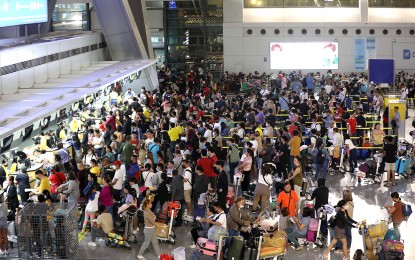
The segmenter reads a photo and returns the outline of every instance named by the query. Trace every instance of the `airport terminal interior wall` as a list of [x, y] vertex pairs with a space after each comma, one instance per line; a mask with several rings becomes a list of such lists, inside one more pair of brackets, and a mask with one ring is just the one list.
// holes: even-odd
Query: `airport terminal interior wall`
[[[404, 9], [376, 8], [371, 8], [364, 10], [360, 8], [299, 8], [295, 9], [249, 8], [243, 8], [243, 2], [236, 0], [229, 0], [224, 2], [224, 70], [235, 72], [248, 72], [252, 71], [271, 72], [270, 65], [270, 42], [301, 42], [324, 41], [336, 41], [339, 45], [339, 72], [354, 72], [354, 42], [357, 37], [376, 37], [376, 58], [395, 59], [395, 70], [405, 70], [415, 72], [415, 65], [413, 53], [415, 54], [415, 9], [409, 8]], [[403, 59], [402, 49], [409, 49], [412, 57], [408, 60]], [[355, 33], [358, 28], [362, 32], [359, 34]], [[320, 34], [316, 34], [316, 29], [320, 29]], [[292, 34], [287, 33], [292, 28]], [[279, 33], [274, 33], [277, 28]], [[305, 35], [302, 30], [306, 30]], [[346, 35], [343, 30], [347, 30]], [[383, 30], [387, 30], [386, 35]], [[252, 33], [248, 34], [250, 29]]]

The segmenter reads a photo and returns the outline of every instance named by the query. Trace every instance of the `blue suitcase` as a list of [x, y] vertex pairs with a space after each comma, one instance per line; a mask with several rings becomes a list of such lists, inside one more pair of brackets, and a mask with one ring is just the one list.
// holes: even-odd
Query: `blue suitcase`
[[399, 157], [396, 162], [395, 165], [395, 173], [399, 175], [404, 175], [405, 169], [405, 158], [403, 157]]

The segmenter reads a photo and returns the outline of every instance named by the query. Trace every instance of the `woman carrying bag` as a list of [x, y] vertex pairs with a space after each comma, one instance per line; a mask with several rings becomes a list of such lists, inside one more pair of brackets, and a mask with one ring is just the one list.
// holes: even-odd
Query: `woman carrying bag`
[[342, 248], [344, 257], [343, 260], [349, 260], [349, 255], [347, 247], [346, 230], [346, 226], [357, 228], [358, 227], [357, 222], [349, 217], [347, 213], [349, 206], [346, 200], [340, 200], [337, 205], [337, 207], [340, 210], [336, 214], [334, 222], [330, 225], [334, 228], [334, 234], [335, 234], [333, 239], [324, 253], [324, 259], [328, 259], [329, 253], [338, 241], [342, 241]]

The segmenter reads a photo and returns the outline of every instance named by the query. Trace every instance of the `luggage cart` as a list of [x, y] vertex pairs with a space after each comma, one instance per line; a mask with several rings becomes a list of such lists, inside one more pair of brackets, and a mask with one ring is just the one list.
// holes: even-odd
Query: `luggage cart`
[[177, 212], [175, 215], [175, 211], [173, 208], [170, 213], [170, 221], [168, 225], [168, 231], [167, 236], [163, 237], [157, 236], [158, 241], [161, 242], [165, 242], [170, 243], [173, 245], [175, 245], [176, 240], [175, 242], [176, 237], [175, 232], [172, 230], [173, 222], [174, 219], [177, 214]]
[[124, 227], [116, 227], [115, 232], [108, 234], [107, 239], [105, 242], [106, 246], [113, 247], [122, 247], [131, 250], [131, 244], [137, 244], [137, 238], [133, 231], [134, 219], [136, 218], [139, 211], [136, 207], [131, 207], [119, 215], [124, 219], [125, 223]]
[[267, 256], [265, 257], [261, 257], [260, 254], [262, 246], [263, 240], [263, 236], [258, 237], [260, 238], [256, 238], [256, 242], [258, 246], [258, 251], [257, 255], [256, 260], [281, 260], [285, 259], [285, 258], [287, 254], [287, 249], [285, 245], [284, 252], [283, 252], [279, 254]]

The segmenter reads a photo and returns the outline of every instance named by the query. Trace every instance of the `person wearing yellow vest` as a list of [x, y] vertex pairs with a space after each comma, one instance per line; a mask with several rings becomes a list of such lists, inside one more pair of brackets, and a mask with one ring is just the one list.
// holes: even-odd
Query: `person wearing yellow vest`
[[40, 150], [48, 150], [50, 149], [47, 144], [48, 136], [46, 136], [44, 132], [41, 132], [40, 135]]
[[40, 182], [40, 183], [36, 191], [30, 194], [32, 195], [35, 194], [43, 194], [44, 189], [45, 190], [48, 190], [50, 194], [51, 190], [51, 187], [49, 179], [45, 176], [42, 170], [38, 170], [35, 172], [35, 176]]
[[170, 150], [173, 155], [175, 151], [175, 148], [176, 144], [180, 137], [181, 132], [182, 134], [183, 129], [180, 125], [176, 127], [175, 124], [176, 123], [170, 123], [170, 125], [171, 129], [168, 132], [168, 134], [170, 138]]

